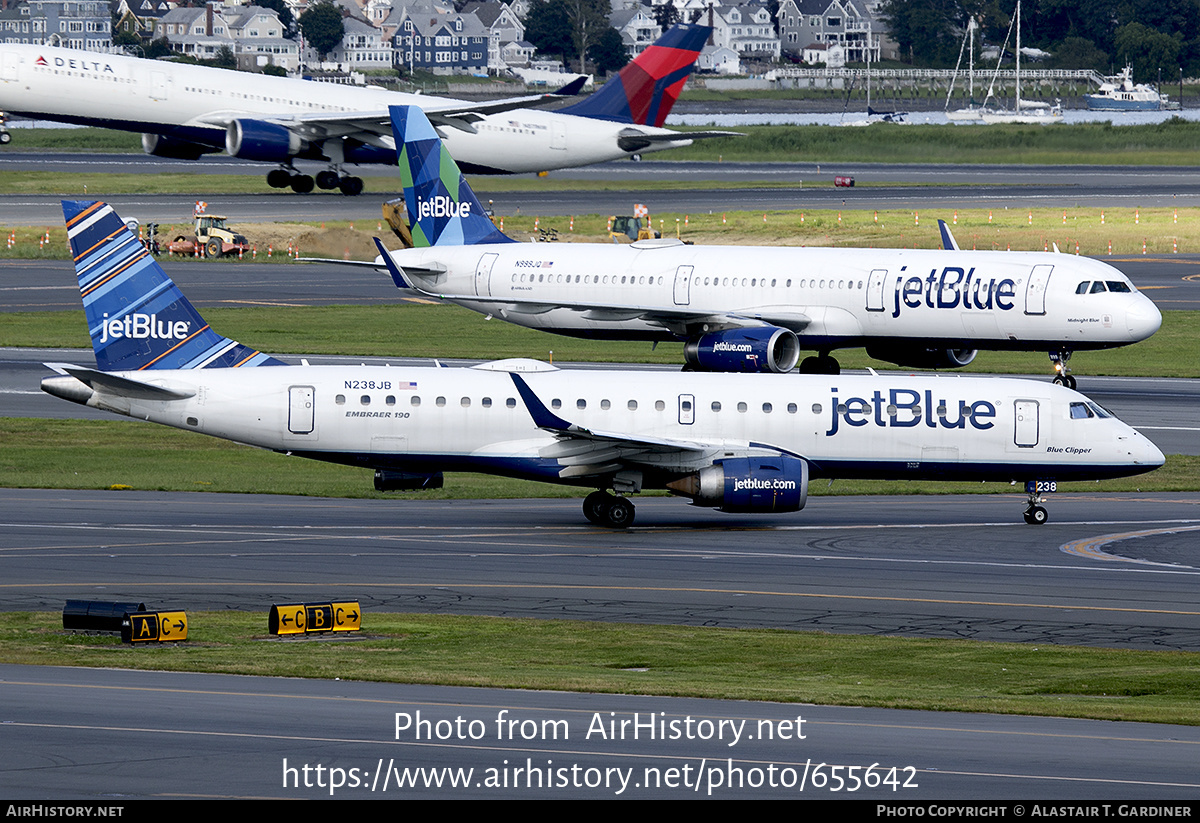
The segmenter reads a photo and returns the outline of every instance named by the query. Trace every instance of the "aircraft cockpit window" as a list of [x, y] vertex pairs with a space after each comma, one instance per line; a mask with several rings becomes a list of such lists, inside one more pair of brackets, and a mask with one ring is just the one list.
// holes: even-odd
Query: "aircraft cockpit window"
[[1070, 415], [1072, 419], [1085, 419], [1095, 417], [1094, 413], [1084, 402], [1072, 402], [1070, 405]]
[[1102, 293], [1106, 291], [1105, 284], [1103, 281], [1096, 281], [1092, 285], [1091, 290], [1091, 294]]
[[1114, 418], [1113, 414], [1103, 407], [1093, 402], [1089, 401], [1087, 404], [1092, 411], [1095, 412], [1096, 416], [1100, 418]]
[[1130, 293], [1132, 290], [1129, 284], [1123, 281], [1106, 281], [1108, 291], [1116, 293]]
[[1088, 293], [1091, 284], [1090, 281], [1084, 281], [1079, 284], [1076, 289], [1075, 293], [1079, 295], [1086, 294]]

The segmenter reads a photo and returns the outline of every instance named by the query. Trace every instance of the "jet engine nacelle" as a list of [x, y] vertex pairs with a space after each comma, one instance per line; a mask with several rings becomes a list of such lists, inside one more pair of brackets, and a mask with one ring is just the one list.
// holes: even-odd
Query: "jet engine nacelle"
[[785, 373], [795, 368], [799, 359], [800, 347], [796, 334], [790, 330], [769, 326], [759, 328], [727, 330], [705, 334], [686, 343], [684, 349], [686, 364], [697, 370], [720, 372], [762, 372]]
[[189, 160], [197, 160], [204, 154], [219, 152], [219, 148], [152, 133], [142, 133], [142, 143], [144, 152], [153, 156]]
[[968, 365], [975, 359], [978, 350], [962, 349], [942, 349], [914, 346], [879, 345], [869, 346], [865, 348], [870, 357], [906, 367], [935, 369], [958, 368]]
[[673, 492], [692, 498], [692, 503], [734, 513], [761, 513], [798, 511], [806, 505], [809, 474], [807, 462], [799, 457], [782, 456], [739, 458], [722, 460], [693, 474], [667, 484], [667, 488]]
[[301, 138], [285, 127], [263, 121], [238, 119], [231, 122], [227, 128], [226, 137], [226, 150], [229, 155], [243, 159], [259, 161], [284, 163], [301, 153], [303, 146]]
[[376, 470], [374, 477], [374, 488], [378, 491], [384, 492], [391, 491], [419, 491], [442, 488], [444, 480], [443, 473], [422, 474], [383, 470]]

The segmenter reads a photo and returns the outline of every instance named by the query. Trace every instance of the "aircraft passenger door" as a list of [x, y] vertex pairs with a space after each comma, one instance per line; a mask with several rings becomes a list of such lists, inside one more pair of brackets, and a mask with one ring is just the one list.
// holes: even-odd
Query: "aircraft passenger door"
[[565, 151], [567, 148], [567, 134], [565, 124], [559, 120], [555, 120], [551, 126], [551, 138], [550, 149], [559, 150]]
[[1020, 448], [1034, 448], [1039, 442], [1039, 403], [1035, 400], [1016, 400], [1014, 404], [1015, 424], [1014, 444]]
[[1053, 269], [1053, 265], [1039, 265], [1034, 267], [1029, 277], [1026, 290], [1026, 302], [1025, 315], [1046, 315], [1045, 301], [1048, 282]]
[[876, 269], [870, 273], [867, 285], [866, 302], [866, 310], [871, 311], [884, 311], [884, 287], [887, 274], [887, 270]]
[[694, 395], [688, 394], [681, 394], [678, 398], [678, 417], [680, 425], [693, 425], [695, 418], [695, 404]]
[[159, 71], [151, 71], [151, 87], [150, 94], [152, 99], [157, 100], [166, 100], [168, 95], [168, 82], [166, 73]]
[[293, 434], [311, 434], [315, 428], [314, 389], [312, 386], [291, 386], [289, 390], [289, 400], [288, 431]]
[[689, 265], [684, 265], [677, 268], [674, 283], [674, 303], [677, 305], [689, 305], [690, 301], [690, 284], [694, 267]]
[[491, 296], [490, 285], [490, 277], [492, 269], [498, 257], [498, 253], [490, 253], [482, 255], [477, 265], [475, 275], [475, 294], [478, 296]]
[[19, 79], [18, 72], [20, 60], [19, 54], [12, 52], [4, 52], [3, 57], [3, 72], [2, 79], [5, 81], [16, 81]]

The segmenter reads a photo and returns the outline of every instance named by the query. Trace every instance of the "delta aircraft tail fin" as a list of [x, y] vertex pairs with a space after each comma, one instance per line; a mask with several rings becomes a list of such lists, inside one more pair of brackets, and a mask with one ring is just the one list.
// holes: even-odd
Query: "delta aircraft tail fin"
[[422, 110], [415, 106], [394, 106], [389, 109], [414, 247], [477, 245], [515, 242], [503, 234], [492, 222]]
[[110, 205], [100, 202], [63, 200], [62, 206], [88, 327], [99, 369], [104, 372], [162, 369], [181, 369], [285, 365], [280, 361], [219, 335], [212, 330]]
[[713, 30], [708, 26], [693, 24], [679, 24], [674, 26], [596, 92], [580, 102], [558, 110], [563, 113], [623, 123], [661, 127], [683, 88]]

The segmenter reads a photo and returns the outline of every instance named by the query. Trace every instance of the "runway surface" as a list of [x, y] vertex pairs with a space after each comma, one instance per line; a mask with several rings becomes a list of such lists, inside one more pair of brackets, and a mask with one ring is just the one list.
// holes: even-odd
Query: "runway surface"
[[[676, 500], [642, 500], [637, 528], [618, 533], [584, 525], [576, 501], [379, 501], [139, 492], [0, 490], [0, 551], [6, 571], [0, 594], [4, 609], [59, 609], [66, 598], [136, 599], [154, 608], [266, 610], [271, 602], [348, 597], [361, 601], [367, 630], [374, 611], [503, 615], [712, 626], [759, 626], [873, 634], [1014, 641], [1033, 651], [1048, 643], [1194, 651], [1200, 643], [1195, 536], [1200, 527], [1200, 495], [1064, 495], [1051, 500], [1052, 524], [1037, 528], [1019, 524], [1020, 497], [821, 498], [797, 515], [743, 518], [693, 509]], [[671, 797], [820, 797], [880, 800], [1194, 800], [1200, 787], [1193, 767], [1200, 732], [1194, 727], [759, 703], [0, 665], [1, 775], [13, 797], [119, 801], [139, 797]], [[641, 719], [708, 733], [708, 737], [603, 738], [595, 725]], [[833, 793], [829, 766], [857, 767], [860, 778], [875, 763], [899, 783]], [[711, 730], [744, 720], [750, 735], [731, 746]], [[498, 734], [497, 719], [527, 721], [528, 738]], [[430, 725], [425, 740], [414, 739], [417, 713]], [[473, 729], [476, 740], [453, 735], [455, 727]], [[791, 737], [764, 740], [770, 728]], [[398, 791], [397, 779], [418, 784]]]
[[[883, 802], [1073, 799], [1089, 806], [1108, 801], [1193, 807], [1200, 786], [1194, 767], [1200, 732], [1196, 727], [709, 700], [433, 687], [351, 682], [9, 666], [0, 664], [0, 719], [6, 734], [0, 764], [7, 795], [25, 800], [83, 799], [114, 806], [137, 798], [340, 798], [344, 799], [473, 798], [853, 799]], [[651, 738], [650, 722], [667, 729], [674, 739]], [[417, 739], [417, 721], [429, 723], [424, 739]], [[619, 736], [601, 736], [612, 720]], [[873, 764], [874, 788], [863, 783]], [[951, 814], [924, 806], [932, 816]], [[633, 722], [644, 724], [634, 740]]]
[[[481, 199], [494, 199], [498, 213], [550, 216], [629, 213], [634, 196], [654, 213], [816, 208], [873, 209], [999, 208], [1105, 206], [1189, 208], [1200, 204], [1200, 169], [1193, 167], [1089, 166], [1024, 166], [844, 163], [725, 163], [649, 160], [641, 162], [620, 161], [551, 173], [549, 180], [601, 181], [621, 186], [620, 190], [598, 191], [541, 190], [480, 192]], [[141, 155], [24, 153], [0, 152], [0, 171], [53, 170], [79, 175], [80, 187], [75, 199], [103, 196], [124, 216], [148, 220], [180, 220], [189, 215], [196, 197], [220, 203], [223, 214], [252, 215], [262, 221], [346, 219], [379, 220], [381, 203], [389, 194], [371, 194], [351, 198], [323, 191], [301, 196], [288, 191], [260, 195], [206, 194], [202, 188], [205, 173], [264, 175], [271, 166], [218, 156], [191, 163]], [[118, 173], [149, 174], [179, 172], [197, 174], [196, 192], [188, 195], [119, 195], [105, 193], [103, 178], [87, 175]], [[0, 225], [54, 225], [61, 220], [57, 196], [1, 195]], [[396, 180], [394, 194], [400, 194], [399, 175], [393, 167], [357, 167], [355, 174]], [[661, 181], [695, 180], [697, 188], [647, 191], [646, 184]], [[854, 176], [856, 188], [834, 188], [834, 176]], [[702, 184], [709, 181], [736, 183], [744, 188], [716, 189]], [[531, 175], [517, 175], [510, 179], [539, 179]], [[310, 173], [319, 166], [301, 163]]]
[[357, 599], [368, 613], [375, 610], [801, 629], [840, 632], [1154, 649], [1200, 649], [1200, 609], [1195, 596], [1200, 567], [1194, 548], [1200, 524], [1200, 494], [1052, 495], [1049, 525], [1039, 528], [1023, 524], [1024, 495], [812, 498], [803, 513], [771, 516], [726, 515], [665, 498], [639, 499], [637, 525], [620, 533], [586, 525], [577, 500], [407, 501], [319, 499], [250, 495], [0, 489], [0, 551], [6, 571], [0, 594], [5, 610], [57, 610], [65, 599], [126, 598], [170, 608], [266, 610], [271, 603], [315, 598]]

